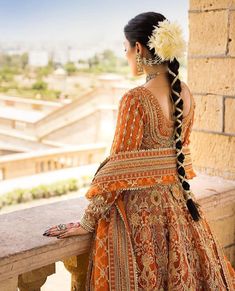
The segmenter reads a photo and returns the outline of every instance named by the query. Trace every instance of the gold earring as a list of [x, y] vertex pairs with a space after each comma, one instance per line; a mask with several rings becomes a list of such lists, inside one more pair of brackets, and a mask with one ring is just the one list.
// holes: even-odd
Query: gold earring
[[137, 72], [138, 74], [142, 74], [143, 72], [143, 60], [139, 52], [137, 52], [136, 55]]

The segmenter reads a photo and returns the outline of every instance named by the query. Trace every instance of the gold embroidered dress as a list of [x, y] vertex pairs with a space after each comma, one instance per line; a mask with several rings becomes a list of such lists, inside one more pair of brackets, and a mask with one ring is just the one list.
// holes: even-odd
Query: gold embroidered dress
[[[151, 290], [196, 291], [235, 290], [235, 273], [222, 251], [201, 211], [202, 220], [198, 222], [193, 221], [185, 203], [181, 185], [178, 179], [176, 168], [176, 156], [174, 148], [174, 122], [165, 117], [156, 97], [146, 88], [141, 85], [125, 93], [120, 101], [116, 129], [109, 157], [95, 176], [86, 196], [90, 202], [81, 220], [81, 224], [88, 230], [93, 233], [86, 284], [86, 290], [104, 291], [108, 290], [123, 291]], [[189, 146], [189, 140], [194, 118], [195, 102], [193, 97], [190, 93], [191, 106], [189, 113], [183, 118], [182, 137], [185, 156], [185, 164], [186, 176], [189, 180], [196, 175], [192, 168]], [[184, 92], [184, 86], [182, 82], [182, 92]]]

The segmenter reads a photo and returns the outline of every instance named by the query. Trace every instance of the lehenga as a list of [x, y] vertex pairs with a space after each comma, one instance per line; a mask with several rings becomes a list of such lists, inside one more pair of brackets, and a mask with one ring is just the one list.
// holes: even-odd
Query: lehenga
[[[86, 282], [86, 290], [103, 291], [107, 290], [124, 291], [150, 290], [189, 291], [204, 291], [235, 290], [235, 272], [230, 263], [225, 256], [202, 211], [199, 209], [202, 219], [198, 222], [193, 220], [188, 210], [183, 196], [182, 187], [176, 174], [175, 165], [173, 170], [168, 166], [177, 160], [172, 160], [172, 149], [174, 142], [174, 122], [165, 117], [157, 98], [153, 95], [151, 91], [143, 86], [139, 86], [125, 93], [120, 101], [116, 128], [110, 154], [114, 158], [105, 162], [86, 195], [90, 202], [81, 220], [81, 224], [88, 230], [93, 233]], [[188, 148], [194, 118], [195, 102], [192, 94], [190, 93], [191, 106], [188, 114], [183, 118], [182, 131], [183, 146]], [[186, 168], [187, 178], [191, 179], [196, 175], [192, 168], [189, 156]], [[153, 160], [160, 152], [165, 155]], [[149, 164], [144, 163], [147, 155]], [[185, 84], [182, 83], [182, 94]], [[125, 156], [126, 160], [120, 160]]]

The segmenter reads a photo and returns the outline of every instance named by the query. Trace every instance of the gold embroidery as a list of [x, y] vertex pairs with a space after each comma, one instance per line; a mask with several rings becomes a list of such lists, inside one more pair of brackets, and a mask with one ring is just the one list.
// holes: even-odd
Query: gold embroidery
[[118, 193], [114, 192], [108, 192], [110, 193], [106, 193], [105, 197], [101, 195], [98, 195], [89, 200], [91, 201], [90, 202], [83, 215], [80, 221], [81, 224], [87, 231], [92, 232], [94, 231], [97, 224], [98, 220], [102, 218], [105, 219], [107, 218], [107, 214], [110, 209], [110, 208], [115, 202], [118, 196]]
[[[136, 147], [138, 147], [138, 142], [142, 140], [141, 132], [143, 131], [143, 123], [142, 121], [144, 118], [142, 106], [139, 100], [139, 97], [134, 93], [133, 89], [124, 94], [120, 101], [118, 113], [117, 124], [114, 137], [111, 148], [110, 153], [116, 153], [121, 151], [129, 150], [133, 142]], [[135, 130], [139, 131], [138, 137], [136, 138]]]
[[[171, 121], [166, 118], [163, 113], [160, 105], [155, 96], [146, 88], [142, 86], [140, 86], [135, 89], [139, 92], [139, 95], [142, 95], [141, 102], [145, 112], [147, 122], [144, 126], [144, 134], [142, 143], [141, 148], [156, 148], [160, 146], [163, 147], [171, 147], [174, 143], [174, 121]], [[192, 95], [190, 95], [192, 103], [189, 112], [186, 117], [183, 118], [182, 131], [182, 139], [183, 141], [190, 122], [191, 127], [192, 126], [193, 120], [193, 115], [195, 107], [195, 102]]]
[[[89, 274], [87, 278], [87, 290], [126, 290], [124, 280], [128, 281], [128, 289], [137, 291], [154, 290], [181, 290], [196, 291], [233, 290], [222, 251], [219, 247], [201, 210], [202, 221], [197, 222], [193, 221], [183, 198], [182, 187], [179, 181], [162, 179], [167, 176], [164, 167], [169, 168], [171, 157], [167, 156], [163, 157], [162, 164], [157, 162], [151, 155], [154, 149], [167, 153], [173, 144], [172, 136], [173, 132], [172, 125], [165, 120], [156, 104], [149, 104], [151, 98], [147, 100], [146, 91], [138, 87], [129, 91], [122, 100], [118, 116], [118, 120], [111, 152], [112, 162], [107, 162], [92, 180], [102, 182], [100, 188], [92, 188], [88, 193], [93, 194], [85, 216], [90, 227], [97, 226], [92, 247], [92, 258], [89, 262]], [[157, 167], [157, 171], [163, 171], [154, 185], [150, 185], [149, 181], [153, 176], [149, 169], [149, 177], [143, 177], [141, 186], [135, 174], [146, 173], [141, 154], [149, 159], [149, 165]], [[188, 145], [190, 133], [192, 128], [195, 104], [192, 98], [193, 105], [183, 124], [183, 145]], [[118, 172], [119, 176], [115, 183], [123, 183], [125, 190], [115, 190], [111, 181]], [[119, 157], [130, 158], [125, 163], [124, 171], [122, 173]], [[133, 180], [126, 181], [125, 176], [133, 166]], [[186, 154], [186, 169], [191, 166], [190, 155]], [[139, 161], [133, 164], [135, 153], [140, 154]], [[99, 200], [95, 199], [96, 194], [103, 195], [103, 198]], [[135, 101], [129, 111], [132, 98]], [[188, 171], [192, 178], [195, 173]], [[135, 164], [140, 170], [135, 172]], [[117, 269], [114, 262], [119, 261]]]
[[[214, 237], [207, 226], [207, 222], [202, 212], [203, 220], [198, 223], [192, 220], [185, 204], [182, 199], [178, 199], [184, 194], [180, 191], [181, 187], [179, 183], [168, 185], [156, 185], [154, 188], [135, 191], [129, 190], [125, 192], [124, 198], [125, 212], [126, 212], [138, 268], [138, 282], [139, 290], [225, 290], [233, 290], [232, 285], [226, 284], [221, 275], [221, 269], [225, 275], [228, 279], [227, 269], [224, 265], [224, 258], [218, 255], [216, 250], [218, 246]], [[177, 200], [172, 192], [173, 189], [177, 190]]]
[[[87, 198], [107, 192], [111, 189], [114, 191], [116, 190], [146, 187], [161, 183], [166, 184], [178, 181], [178, 175], [176, 165], [176, 157], [175, 148], [166, 148], [162, 148], [145, 150], [137, 150], [121, 152], [111, 155], [107, 163], [102, 167], [93, 180], [91, 186], [86, 194]], [[195, 176], [192, 165], [189, 147], [183, 147], [183, 151], [185, 155], [185, 159], [184, 164], [187, 178], [191, 178]]]

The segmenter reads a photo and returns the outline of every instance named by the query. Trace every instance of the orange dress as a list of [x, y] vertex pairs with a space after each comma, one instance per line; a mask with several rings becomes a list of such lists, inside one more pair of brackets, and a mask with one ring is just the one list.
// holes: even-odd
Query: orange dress
[[[117, 176], [120, 171], [119, 180], [114, 181], [110, 165], [99, 177], [99, 182], [90, 188], [86, 195], [90, 202], [81, 220], [81, 224], [87, 229], [93, 233], [86, 283], [86, 290], [104, 291], [113, 290], [117, 291], [138, 290], [200, 291], [235, 290], [235, 272], [224, 255], [222, 249], [211, 230], [200, 208], [202, 219], [198, 222], [193, 221], [185, 203], [181, 185], [178, 179], [167, 170], [167, 159], [163, 161], [160, 179], [153, 179], [148, 170], [138, 173], [139, 179], [125, 180], [125, 165], [123, 172], [117, 167]], [[165, 117], [155, 96], [146, 87], [140, 86], [126, 92], [120, 100], [117, 123], [110, 154], [118, 156], [124, 152], [133, 152], [163, 149], [169, 152], [174, 143], [174, 122]], [[193, 123], [195, 103], [191, 93], [191, 107], [188, 115], [183, 118], [182, 137], [183, 145], [188, 146], [190, 142], [190, 135]], [[187, 171], [187, 178], [190, 179], [197, 175], [190, 167]], [[131, 173], [132, 177], [135, 177], [135, 173]], [[132, 167], [130, 163], [127, 170]]]

